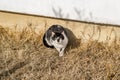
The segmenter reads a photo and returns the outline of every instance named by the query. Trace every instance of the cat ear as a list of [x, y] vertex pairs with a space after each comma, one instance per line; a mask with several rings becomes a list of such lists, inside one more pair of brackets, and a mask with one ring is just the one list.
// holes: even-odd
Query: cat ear
[[52, 32], [52, 36], [56, 35], [54, 34], [56, 33]]

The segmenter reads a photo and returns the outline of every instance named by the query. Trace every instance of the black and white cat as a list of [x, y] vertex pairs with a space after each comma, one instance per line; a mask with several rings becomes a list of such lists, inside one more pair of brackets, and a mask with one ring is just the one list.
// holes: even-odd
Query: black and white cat
[[52, 48], [56, 48], [59, 53], [59, 56], [63, 56], [66, 46], [67, 48], [68, 41], [67, 32], [66, 31], [62, 26], [58, 25], [52, 25], [45, 33], [43, 37], [43, 42], [46, 47]]

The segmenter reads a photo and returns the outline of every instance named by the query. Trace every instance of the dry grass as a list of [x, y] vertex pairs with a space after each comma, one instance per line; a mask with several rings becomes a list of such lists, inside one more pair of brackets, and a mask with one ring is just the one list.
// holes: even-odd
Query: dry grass
[[49, 49], [44, 47], [42, 43], [42, 31], [38, 34], [35, 32], [33, 28], [29, 26], [21, 30], [6, 28], [2, 28], [4, 27], [0, 26], [0, 80], [120, 80], [120, 44], [116, 44], [114, 41], [109, 47], [107, 43], [105, 43], [94, 41], [89, 41], [86, 43], [81, 43], [79, 47], [70, 50], [66, 52], [66, 53], [63, 57], [59, 57], [57, 51], [53, 49]]

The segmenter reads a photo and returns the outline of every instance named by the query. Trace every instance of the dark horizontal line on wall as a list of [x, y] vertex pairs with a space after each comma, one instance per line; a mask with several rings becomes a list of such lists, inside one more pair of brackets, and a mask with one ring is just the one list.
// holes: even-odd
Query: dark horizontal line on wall
[[60, 20], [68, 21], [79, 22], [88, 24], [92, 24], [104, 26], [105, 24], [105, 26], [109, 26], [120, 27], [120, 25], [114, 24], [100, 23], [94, 22], [90, 22], [77, 20], [70, 19], [60, 18], [47, 16], [40, 15], [34, 14], [25, 13], [19, 12], [10, 11], [4, 10], [0, 10], [0, 12], [2, 12], [9, 13], [22, 15], [33, 16], [39, 17], [48, 18]]

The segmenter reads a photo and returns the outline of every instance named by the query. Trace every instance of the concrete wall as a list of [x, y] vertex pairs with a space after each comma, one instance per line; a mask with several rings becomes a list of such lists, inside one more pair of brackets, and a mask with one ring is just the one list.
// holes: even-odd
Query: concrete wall
[[64, 26], [66, 28], [67, 28], [72, 31], [74, 35], [75, 35], [77, 39], [80, 38], [83, 40], [81, 41], [96, 40], [106, 42], [110, 42], [110, 43], [115, 40], [117, 40], [119, 44], [120, 38], [120, 26], [107, 25], [103, 24], [96, 24], [92, 23], [80, 22], [76, 21], [64, 20], [52, 18], [43, 17], [37, 16], [27, 15], [19, 14], [4, 12], [0, 12], [0, 25], [3, 25], [1, 26], [12, 28], [17, 25], [19, 29], [20, 30], [25, 27], [26, 27], [32, 23], [32, 27], [35, 27], [36, 32], [43, 31], [43, 32], [50, 26], [54, 24], [58, 24]]
[[120, 0], [63, 0], [44, 0], [0, 0], [0, 10], [9, 11], [17, 12], [22, 13], [34, 14], [46, 16], [61, 18], [68, 19], [83, 21], [94, 22], [98, 23], [102, 23], [113, 24], [120, 25], [120, 5], [119, 7]]

